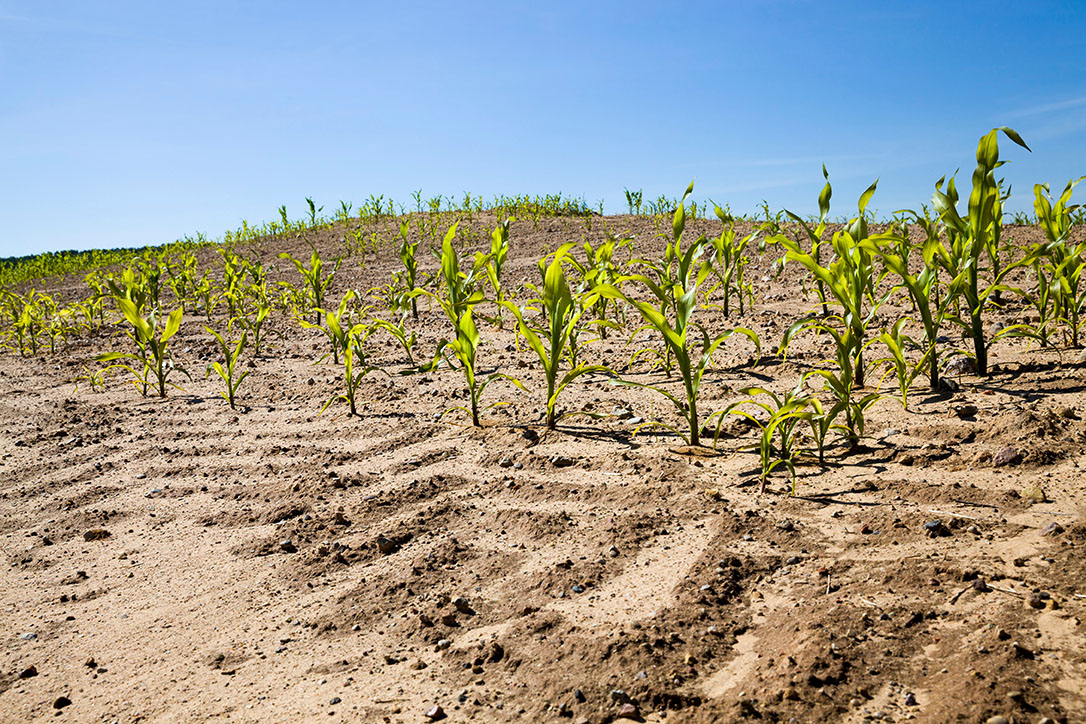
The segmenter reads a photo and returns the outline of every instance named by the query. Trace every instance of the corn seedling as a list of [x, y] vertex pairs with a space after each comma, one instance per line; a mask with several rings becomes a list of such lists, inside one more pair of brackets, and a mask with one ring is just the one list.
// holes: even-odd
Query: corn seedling
[[1034, 207], [1038, 222], [1046, 235], [1047, 243], [1035, 252], [1046, 259], [1042, 267], [1037, 270], [1039, 283], [1043, 272], [1047, 272], [1050, 276], [1057, 317], [1069, 328], [1071, 346], [1077, 348], [1079, 344], [1079, 331], [1082, 325], [1082, 313], [1086, 303], [1086, 291], [1080, 285], [1083, 270], [1086, 265], [1086, 242], [1073, 242], [1069, 239], [1074, 222], [1073, 214], [1080, 206], [1067, 206], [1074, 188], [1084, 177], [1069, 182], [1054, 206], [1048, 194], [1049, 188], [1047, 184], [1039, 184], [1034, 187], [1035, 198]]
[[450, 366], [459, 365], [465, 376], [470, 402], [470, 408], [454, 407], [447, 409], [443, 415], [453, 410], [460, 410], [470, 413], [473, 426], [480, 426], [480, 399], [488, 385], [497, 379], [507, 379], [523, 390], [523, 384], [511, 376], [495, 372], [481, 379], [476, 375], [476, 354], [481, 339], [473, 319], [473, 308], [485, 299], [478, 287], [480, 275], [485, 274], [486, 257], [477, 257], [471, 271], [466, 273], [460, 271], [459, 260], [454, 243], [458, 222], [453, 224], [443, 238], [440, 275], [444, 285], [444, 294], [439, 296], [425, 289], [416, 289], [410, 296], [424, 294], [436, 300], [454, 327], [456, 337], [453, 341], [440, 340], [432, 362], [418, 369], [425, 372], [436, 369], [443, 361]]
[[[997, 254], [1002, 222], [1002, 202], [1001, 189], [995, 178], [995, 171], [1003, 162], [999, 161], [998, 134], [1001, 130], [1011, 141], [1030, 150], [1015, 130], [1004, 127], [992, 130], [980, 139], [977, 151], [977, 165], [972, 177], [972, 191], [969, 198], [967, 217], [961, 217], [956, 208], [958, 197], [953, 177], [948, 181], [946, 192], [942, 190], [943, 178], [938, 182], [932, 199], [934, 207], [945, 225], [948, 238], [948, 257], [952, 278], [964, 273], [963, 295], [969, 319], [955, 318], [973, 341], [975, 367], [979, 375], [988, 376], [988, 348], [992, 340], [987, 340], [983, 327], [983, 314], [988, 304], [999, 291], [1010, 289], [1003, 282], [1006, 275], [1017, 267], [1031, 264], [1033, 259], [1023, 259], [1006, 266], [999, 267]], [[981, 264], [981, 254], [987, 254], [993, 265], [986, 279]]]
[[908, 410], [908, 393], [916, 377], [921, 371], [928, 356], [934, 354], [935, 344], [929, 346], [925, 355], [915, 364], [910, 363], [906, 356], [906, 348], [911, 347], [920, 347], [902, 331], [902, 327], [909, 321], [906, 317], [898, 320], [889, 330], [883, 331], [878, 339], [886, 348], [888, 356], [875, 361], [872, 366], [885, 365], [889, 367], [887, 374], [893, 373], [896, 379], [903, 409]]
[[735, 229], [735, 219], [718, 205], [714, 204], [715, 215], [723, 223], [721, 236], [710, 239], [712, 268], [719, 284], [705, 293], [706, 299], [717, 288], [722, 288], [724, 293], [722, 309], [725, 320], [730, 316], [730, 299], [735, 296], [739, 305], [739, 316], [745, 315], [745, 300], [753, 303], [753, 290], [744, 278], [745, 269], [750, 259], [744, 255], [749, 244], [757, 239], [759, 230], [738, 239]]
[[[875, 299], [873, 293], [876, 282], [875, 274], [871, 259], [871, 245], [878, 246], [881, 241], [893, 238], [888, 234], [868, 236], [866, 208], [876, 189], [877, 180], [861, 196], [858, 204], [859, 214], [842, 230], [834, 234], [831, 241], [835, 257], [824, 267], [815, 255], [801, 250], [797, 243], [783, 235], [776, 235], [773, 239], [787, 249], [786, 260], [798, 262], [811, 273], [822, 286], [821, 293], [834, 300], [840, 308], [831, 318], [847, 329], [847, 334], [838, 334], [833, 337], [839, 342], [847, 342], [849, 347], [845, 352], [853, 367], [851, 376], [857, 387], [864, 387], [864, 372], [863, 353], [867, 328], [890, 292], [880, 299]], [[800, 320], [790, 331], [810, 326], [809, 320]], [[824, 188], [826, 208], [828, 212], [828, 195]], [[787, 346], [788, 338], [787, 334], [782, 349]]]
[[491, 239], [490, 252], [484, 263], [480, 260], [481, 255], [477, 255], [476, 264], [482, 263], [489, 281], [495, 293], [495, 300], [499, 306], [496, 318], [498, 327], [503, 328], [501, 305], [505, 302], [505, 297], [501, 282], [502, 272], [509, 249], [509, 228], [511, 219], [506, 219], [498, 224], [491, 233]]
[[[681, 430], [659, 423], [653, 423], [675, 432], [691, 446], [700, 446], [701, 427], [697, 407], [698, 394], [702, 378], [716, 351], [723, 342], [736, 333], [746, 336], [755, 344], [757, 354], [760, 358], [760, 340], [752, 330], [740, 327], [729, 330], [711, 339], [703, 326], [690, 320], [695, 310], [698, 288], [712, 270], [708, 261], [697, 264], [708, 240], [702, 237], [682, 251], [681, 240], [686, 221], [685, 202], [694, 189], [691, 181], [672, 218], [672, 240], [668, 242], [663, 264], [655, 266], [660, 283], [643, 274], [628, 275], [618, 281], [637, 283], [649, 290], [660, 304], [658, 308], [649, 303], [631, 298], [614, 285], [602, 284], [592, 289], [592, 294], [626, 301], [640, 313], [648, 328], [654, 329], [661, 336], [670, 356], [674, 357], [682, 378], [685, 395], [685, 401], [658, 386], [621, 380], [616, 383], [653, 390], [670, 400], [688, 424], [688, 432], [684, 435]], [[688, 337], [692, 326], [701, 334], [700, 355], [695, 351]]]
[[[800, 420], [811, 419], [811, 413], [805, 411], [811, 400], [800, 393], [800, 387], [780, 396], [764, 388], [750, 387], [739, 391], [749, 399], [733, 403], [724, 410], [724, 414], [732, 414], [744, 417], [760, 429], [758, 446], [760, 466], [760, 494], [764, 494], [768, 477], [777, 466], [783, 465], [790, 471], [792, 483], [792, 494], [795, 494], [796, 477], [794, 462], [798, 452], [795, 448], [795, 429]], [[764, 422], [759, 416], [741, 408], [742, 404], [761, 409], [768, 416]], [[769, 397], [770, 402], [761, 401], [761, 396]], [[774, 446], [774, 438], [780, 441]]]
[[213, 370], [225, 382], [226, 390], [220, 393], [228, 402], [231, 408], [235, 410], [235, 403], [237, 391], [241, 384], [249, 374], [249, 370], [238, 373], [237, 366], [248, 340], [247, 334], [243, 332], [241, 336], [236, 342], [228, 343], [220, 333], [205, 325], [204, 329], [215, 338], [223, 359], [221, 363], [217, 361], [208, 365], [205, 374], [205, 380]]
[[[400, 259], [404, 266], [404, 272], [403, 281], [406, 286], [406, 291], [408, 295], [416, 289], [416, 279], [418, 268], [418, 264], [416, 256], [419, 240], [411, 241], [409, 237], [409, 221], [405, 220], [400, 224], [399, 231], [401, 241], [399, 252]], [[411, 297], [411, 312], [414, 319], [418, 318], [416, 297]]]
[[129, 360], [138, 364], [127, 364], [122, 362], [112, 365], [129, 371], [136, 378], [132, 381], [145, 397], [148, 393], [152, 374], [160, 397], [165, 397], [169, 375], [176, 370], [188, 375], [183, 369], [174, 365], [168, 346], [169, 341], [179, 329], [183, 312], [180, 308], [169, 314], [164, 325], [160, 328], [158, 312], [153, 310], [146, 316], [142, 316], [135, 302], [123, 297], [117, 297], [116, 302], [123, 315], [133, 327], [133, 331], [128, 333], [137, 346], [137, 353], [113, 352], [100, 355], [97, 359], [104, 362], [114, 362], [118, 360]]
[[[539, 358], [547, 383], [545, 421], [548, 428], [553, 430], [561, 416], [557, 412], [558, 397], [577, 377], [592, 373], [615, 375], [609, 368], [599, 365], [574, 364], [564, 375], [561, 370], [566, 348], [571, 345], [583, 311], [570, 291], [564, 268], [568, 253], [574, 244], [570, 243], [560, 247], [549, 264], [539, 261], [543, 286], [528, 285], [539, 296], [522, 309], [507, 301], [500, 302], [514, 315], [519, 332]], [[539, 324], [532, 324], [525, 319], [526, 310], [542, 314]]]
[[287, 259], [293, 263], [303, 278], [304, 288], [309, 298], [310, 311], [314, 312], [318, 324], [320, 317], [320, 311], [324, 304], [325, 294], [341, 264], [342, 259], [337, 259], [330, 273], [325, 276], [323, 272], [323, 263], [320, 256], [315, 247], [313, 247], [308, 268], [303, 263], [286, 252], [279, 254], [279, 258]]

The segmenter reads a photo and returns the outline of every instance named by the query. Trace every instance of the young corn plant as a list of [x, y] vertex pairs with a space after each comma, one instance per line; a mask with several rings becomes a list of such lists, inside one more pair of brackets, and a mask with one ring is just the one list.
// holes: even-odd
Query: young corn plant
[[[1025, 258], [1004, 266], [998, 264], [998, 249], [1002, 225], [1002, 196], [1000, 186], [995, 177], [995, 170], [1005, 162], [999, 161], [998, 134], [1001, 130], [1015, 144], [1030, 150], [1016, 131], [1003, 127], [991, 131], [980, 139], [977, 151], [977, 165], [972, 177], [972, 191], [969, 198], [967, 216], [963, 218], [957, 211], [958, 196], [953, 177], [943, 192], [943, 178], [937, 183], [932, 202], [946, 228], [951, 276], [965, 275], [962, 292], [969, 318], [955, 318], [973, 343], [975, 369], [980, 376], [988, 375], [988, 349], [992, 341], [986, 338], [983, 325], [983, 314], [998, 292], [1011, 289], [1004, 284], [1005, 277], [1016, 268], [1030, 265], [1033, 259]], [[981, 255], [989, 256], [989, 269], [982, 269]]]
[[1073, 242], [1070, 237], [1074, 222], [1074, 214], [1081, 206], [1068, 204], [1075, 186], [1086, 177], [1068, 182], [1054, 206], [1049, 196], [1048, 184], [1039, 184], [1034, 187], [1035, 198], [1034, 207], [1038, 222], [1044, 231], [1047, 242], [1037, 253], [1045, 259], [1044, 268], [1037, 273], [1040, 281], [1040, 271], [1047, 271], [1052, 281], [1054, 304], [1058, 317], [1068, 330], [1072, 348], [1080, 347], [1079, 332], [1083, 323], [1083, 310], [1086, 305], [1086, 291], [1081, 284], [1083, 270], [1086, 265], [1086, 241]]
[[[790, 471], [792, 483], [792, 495], [795, 495], [796, 485], [795, 460], [799, 452], [795, 445], [796, 427], [800, 421], [812, 419], [812, 414], [806, 410], [812, 399], [801, 392], [802, 387], [798, 387], [782, 396], [760, 387], [749, 387], [739, 391], [749, 398], [733, 403], [724, 410], [724, 414], [734, 414], [744, 417], [760, 429], [758, 447], [760, 464], [760, 494], [764, 494], [769, 475], [782, 464]], [[764, 419], [740, 407], [744, 405], [753, 406], [764, 412], [768, 419]], [[761, 402], [760, 396], [768, 397], [771, 402]], [[780, 440], [775, 446], [774, 439]]]
[[[813, 229], [806, 220], [790, 211], [785, 210], [785, 213], [803, 229], [810, 243], [810, 250], [808, 254], [816, 266], [821, 266], [821, 249], [826, 243], [824, 237], [828, 222], [832, 191], [832, 187], [828, 179], [828, 171], [823, 163], [823, 173], [826, 183], [818, 197], [819, 211], [819, 217], [817, 223]], [[816, 289], [821, 308], [822, 316], [829, 316], [829, 310], [824, 280], [816, 277]], [[799, 251], [798, 245], [794, 250]]]
[[[501, 282], [502, 273], [509, 249], [509, 227], [512, 220], [506, 219], [498, 224], [491, 233], [491, 241], [490, 252], [483, 267], [490, 283], [495, 293], [495, 300], [499, 306], [496, 319], [499, 328], [503, 328], [502, 311], [505, 297]], [[480, 264], [482, 255], [477, 253], [476, 264]]]
[[[359, 324], [347, 329], [339, 329], [343, 337], [343, 358], [345, 391], [341, 394], [333, 395], [322, 408], [322, 413], [334, 402], [338, 400], [346, 402], [349, 408], [349, 415], [353, 416], [358, 415], [357, 408], [357, 394], [364, 377], [371, 372], [385, 372], [379, 368], [369, 365], [366, 361], [365, 348], [366, 342], [374, 329], [363, 324]], [[337, 323], [329, 318], [328, 323], [330, 327]]]
[[[584, 374], [599, 373], [615, 376], [609, 368], [599, 365], [574, 364], [563, 374], [562, 370], [566, 347], [570, 345], [583, 313], [583, 308], [570, 290], [563, 265], [568, 261], [568, 253], [575, 243], [568, 243], [559, 248], [548, 265], [543, 259], [539, 263], [542, 280], [541, 288], [531, 284], [528, 288], [539, 296], [522, 309], [507, 301], [500, 302], [514, 315], [519, 331], [539, 359], [546, 379], [545, 423], [549, 429], [554, 429], [561, 418], [569, 415], [590, 413], [570, 413], [559, 415], [557, 405], [559, 396], [575, 380]], [[527, 321], [524, 313], [528, 311], [541, 313], [538, 325]]]
[[[481, 338], [473, 318], [473, 308], [484, 300], [484, 295], [478, 287], [480, 279], [485, 273], [486, 257], [476, 259], [469, 273], [461, 272], [459, 259], [454, 243], [459, 222], [452, 225], [445, 235], [442, 244], [440, 276], [444, 284], [444, 294], [438, 295], [425, 289], [417, 289], [410, 295], [415, 296], [424, 294], [434, 299], [452, 324], [456, 335], [455, 340], [440, 340], [432, 362], [420, 367], [418, 371], [429, 372], [444, 363], [452, 367], [459, 366], [464, 374], [470, 401], [470, 409], [459, 406], [448, 408], [443, 415], [456, 409], [469, 413], [474, 426], [481, 426], [480, 415], [481, 398], [487, 387], [496, 379], [507, 379], [526, 392], [522, 383], [511, 376], [496, 372], [481, 378], [477, 373], [476, 357]], [[495, 404], [481, 410], [491, 409]]]
[[[756, 355], [760, 358], [760, 339], [751, 329], [736, 327], [711, 338], [703, 325], [692, 321], [699, 288], [711, 271], [711, 264], [707, 261], [698, 263], [707, 243], [706, 237], [701, 237], [684, 251], [681, 246], [682, 236], [686, 223], [685, 202], [694, 189], [692, 181], [676, 208], [672, 221], [672, 239], [668, 242], [663, 265], [657, 267], [661, 283], [643, 274], [628, 275], [620, 279], [620, 283], [633, 283], [643, 286], [656, 298], [660, 306], [634, 299], [614, 285], [602, 284], [592, 290], [592, 294], [625, 301], [640, 313], [647, 327], [656, 331], [662, 338], [668, 353], [675, 361], [682, 378], [685, 400], [658, 386], [617, 379], [618, 384], [651, 389], [670, 400], [687, 423], [688, 431], [684, 434], [680, 429], [660, 423], [651, 424], [675, 431], [689, 446], [699, 446], [702, 429], [697, 406], [699, 389], [705, 371], [711, 363], [713, 355], [724, 341], [735, 334], [746, 336], [756, 346]], [[690, 337], [691, 329], [700, 334], [700, 351]]]
[[[420, 240], [410, 241], [409, 236], [409, 221], [405, 219], [399, 226], [399, 232], [401, 239], [399, 250], [399, 256], [404, 266], [404, 273], [403, 280], [406, 286], [406, 293], [409, 294], [415, 290], [418, 265], [416, 254]], [[418, 319], [417, 300], [413, 295], [410, 299], [411, 305], [411, 314], [414, 319]]]
[[336, 259], [332, 271], [325, 275], [321, 257], [315, 247], [311, 247], [312, 251], [308, 268], [304, 263], [285, 252], [279, 254], [279, 258], [287, 259], [293, 263], [303, 278], [305, 292], [308, 296], [309, 310], [315, 314], [316, 323], [319, 324], [321, 310], [324, 305], [325, 294], [340, 266], [342, 259]]
[[[146, 316], [142, 316], [135, 302], [123, 297], [117, 297], [116, 302], [123, 315], [133, 327], [133, 331], [127, 334], [136, 343], [136, 353], [112, 352], [97, 356], [98, 361], [118, 363], [113, 366], [129, 371], [135, 378], [133, 382], [144, 397], [148, 395], [152, 374], [159, 398], [165, 398], [167, 384], [178, 389], [177, 385], [168, 382], [169, 375], [175, 370], [187, 375], [183, 369], [174, 364], [169, 348], [169, 341], [179, 330], [183, 312], [180, 308], [170, 313], [160, 330], [160, 319], [157, 311], [153, 310]], [[139, 364], [124, 363], [117, 360], [127, 360]]]
[[918, 273], [914, 274], [910, 271], [908, 259], [899, 252], [900, 246], [894, 236], [886, 237], [880, 242], [869, 238], [861, 244], [868, 252], [879, 257], [887, 270], [898, 278], [897, 288], [905, 289], [920, 320], [924, 333], [921, 360], [916, 369], [926, 362], [928, 369], [927, 374], [932, 392], [939, 390], [940, 370], [940, 357], [938, 345], [941, 330], [945, 321], [956, 318], [956, 309], [967, 277], [961, 272], [941, 288], [939, 280], [940, 269], [953, 270], [954, 265], [948, 250], [942, 241], [936, 227], [929, 225], [926, 239], [920, 249], [923, 263]]
[[[840, 231], [834, 234], [831, 241], [835, 257], [824, 267], [815, 255], [801, 250], [797, 243], [783, 235], [776, 235], [773, 239], [787, 249], [786, 260], [798, 262], [812, 274], [823, 289], [821, 293], [834, 300], [840, 309], [828, 319], [844, 328], [848, 334], [835, 334], [835, 340], [847, 342], [849, 347], [845, 352], [853, 367], [851, 376], [857, 387], [863, 388], [865, 368], [863, 357], [867, 328], [892, 290], [877, 300], [873, 294], [877, 277], [872, 263], [871, 246], [894, 240], [891, 234], [868, 235], [866, 208], [876, 189], [877, 180], [861, 196], [858, 203], [859, 215]], [[821, 324], [812, 325], [808, 317], [793, 325], [786, 334], [785, 346], [795, 330], [812, 326], [822, 327], [827, 325]]]
[[[632, 246], [632, 237], [616, 237], [608, 235], [603, 242], [594, 247], [590, 241], [585, 241], [582, 247], [586, 254], [586, 261], [583, 265], [569, 257], [571, 262], [582, 276], [582, 291], [586, 291], [602, 284], [617, 285], [629, 263], [628, 253]], [[587, 310], [594, 312], [594, 319], [589, 323], [598, 329], [600, 339], [606, 339], [609, 329], [620, 329], [623, 317], [621, 307], [616, 303], [612, 305], [607, 297], [599, 296]], [[624, 251], [628, 254], [625, 261], [619, 261], [615, 256]]]
[[934, 345], [929, 346], [925, 355], [915, 365], [907, 359], [907, 348], [914, 347], [920, 347], [910, 337], [903, 332], [903, 326], [910, 321], [906, 318], [901, 318], [888, 330], [883, 331], [878, 339], [886, 348], [888, 356], [875, 361], [872, 366], [879, 366], [884, 365], [888, 367], [887, 374], [893, 373], [896, 379], [903, 409], [908, 410], [908, 394], [916, 377], [921, 371], [928, 356], [932, 355], [934, 351]]
[[724, 294], [722, 309], [724, 318], [728, 319], [730, 315], [730, 302], [733, 294], [738, 302], [740, 316], [745, 315], [745, 302], [753, 302], [753, 290], [744, 277], [749, 258], [745, 254], [748, 245], [756, 240], [760, 232], [756, 231], [739, 239], [735, 230], [735, 219], [723, 209], [714, 203], [714, 212], [723, 225], [721, 236], [710, 239], [712, 250], [711, 260], [713, 272], [719, 282], [717, 286], [705, 293], [706, 298], [717, 288], [721, 288]]
[[217, 361], [207, 365], [205, 373], [206, 380], [213, 370], [222, 380], [225, 384], [226, 389], [219, 394], [228, 401], [231, 409], [236, 409], [236, 395], [241, 384], [248, 376], [251, 370], [246, 370], [239, 373], [238, 365], [248, 340], [247, 334], [243, 332], [240, 338], [235, 342], [228, 343], [220, 333], [205, 325], [204, 329], [215, 338], [223, 359], [221, 363]]

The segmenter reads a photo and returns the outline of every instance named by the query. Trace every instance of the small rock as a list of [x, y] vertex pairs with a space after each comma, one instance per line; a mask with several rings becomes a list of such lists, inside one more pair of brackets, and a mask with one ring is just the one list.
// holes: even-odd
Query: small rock
[[450, 627], [458, 627], [459, 625], [455, 614], [449, 613], [441, 616], [440, 621], [443, 625]]
[[53, 704], [53, 708], [59, 710], [64, 708], [72, 704], [71, 700], [64, 696], [60, 696], [55, 700]]
[[973, 589], [979, 592], [987, 592], [991, 590], [987, 583], [983, 579], [979, 578], [972, 583]]
[[914, 707], [919, 705], [915, 696], [912, 692], [906, 694], [904, 701], [905, 706]]
[[1041, 531], [1041, 536], [1054, 536], [1062, 534], [1064, 532], [1064, 528], [1057, 522], [1053, 521], [1044, 526]]
[[435, 705], [426, 711], [424, 715], [426, 717], [433, 721], [437, 721], [445, 718], [446, 715], [443, 709], [440, 705]]
[[513, 467], [514, 470], [522, 470], [524, 467], [523, 463], [519, 461], [515, 461], [512, 467]]
[[967, 419], [975, 417], [978, 411], [977, 406], [970, 404], [962, 404], [954, 407], [953, 411], [956, 416], [961, 419]]
[[619, 550], [616, 546], [612, 545], [608, 549], [608, 555], [613, 558], [617, 557], [621, 554]]
[[384, 536], [379, 536], [377, 539], [376, 544], [380, 553], [384, 555], [390, 555], [398, 551], [400, 546], [395, 541]]
[[975, 372], [976, 367], [973, 359], [965, 356], [957, 356], [949, 362], [946, 366], [944, 374], [958, 376], [965, 374], [971, 374]]
[[512, 459], [507, 456], [503, 456], [499, 461], [499, 467], [506, 468], [512, 467], [513, 463]]
[[574, 464], [574, 460], [568, 456], [560, 455], [556, 455], [551, 458], [552, 465], [557, 468], [562, 468], [571, 466]]
[[330, 700], [329, 704], [332, 706], [339, 704], [342, 701], [340, 697], [334, 697]]
[[37, 634], [30, 632], [26, 633], [20, 635], [19, 638], [23, 640], [33, 640], [37, 639]]
[[488, 662], [495, 663], [500, 662], [505, 656], [505, 650], [499, 643], [495, 642], [491, 646], [488, 658]]
[[1035, 655], [1033, 651], [1023, 646], [1017, 642], [1012, 643], [1012, 649], [1016, 658], [1031, 660], [1035, 658]]
[[621, 705], [618, 710], [618, 717], [622, 718], [626, 718], [634, 720], [641, 720], [640, 712], [637, 706], [630, 702], [628, 702]]
[[34, 677], [38, 675], [38, 672], [35, 666], [31, 665], [25, 669], [20, 672], [18, 676], [19, 679], [26, 679]]
[[1021, 497], [1027, 501], [1033, 504], [1043, 503], [1047, 502], [1047, 497], [1043, 488], [1038, 485], [1031, 485], [1024, 488], [1021, 492]]
[[1008, 446], [1001, 449], [994, 454], [992, 458], [992, 463], [994, 467], [1000, 467], [1017, 464], [1022, 461], [1022, 457], [1018, 451], [1012, 446]]
[[1011, 724], [1011, 720], [1006, 717], [1001, 715], [997, 715], [991, 717], [986, 720], [986, 724]]
[[466, 615], [474, 615], [475, 612], [472, 608], [467, 598], [461, 597], [457, 597], [453, 602], [454, 607], [460, 612]]
[[282, 552], [289, 553], [293, 553], [297, 552], [297, 547], [293, 544], [291, 539], [284, 539], [279, 542], [279, 548]]
[[585, 590], [584, 586], [578, 584], [572, 585], [572, 592], [579, 594], [584, 592]]
[[586, 700], [584, 693], [579, 689], [574, 689], [573, 696], [576, 701], [583, 704]]
[[624, 690], [620, 689], [613, 689], [610, 693], [610, 698], [614, 701], [618, 703], [627, 703], [631, 701], [628, 695]]
[[931, 538], [940, 537], [946, 537], [951, 535], [951, 532], [941, 519], [936, 519], [924, 523], [923, 528]]
[[795, 526], [793, 522], [789, 520], [784, 520], [779, 522], [778, 522], [776, 527], [781, 531], [790, 532], [796, 530]]
[[87, 542], [102, 540], [108, 538], [112, 535], [108, 530], [102, 529], [93, 529], [85, 532], [83, 538]]
[[451, 645], [451, 641], [447, 639], [441, 639], [437, 642], [436, 646], [439, 651], [448, 649]]
[[952, 379], [940, 377], [938, 386], [940, 392], [947, 393], [956, 393], [960, 390], [960, 386], [958, 382]]

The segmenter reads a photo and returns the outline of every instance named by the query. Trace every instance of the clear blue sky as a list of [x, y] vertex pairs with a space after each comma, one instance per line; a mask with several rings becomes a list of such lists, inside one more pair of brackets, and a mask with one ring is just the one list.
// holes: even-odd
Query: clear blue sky
[[214, 236], [241, 223], [272, 220], [280, 203], [301, 217], [306, 195], [331, 209], [342, 199], [356, 203], [373, 192], [410, 205], [414, 188], [431, 195], [565, 193], [622, 211], [624, 187], [677, 197], [693, 177], [697, 195], [749, 212], [764, 198], [772, 207], [815, 212], [824, 161], [835, 185], [833, 215], [851, 213], [860, 192], [876, 177], [882, 178], [872, 206], [883, 214], [928, 202], [935, 179], [960, 167], [967, 186], [978, 137], [999, 124], [1017, 128], [1035, 152], [1000, 143], [1015, 192], [1010, 209], [1030, 208], [1033, 182], [1063, 183], [1086, 172], [1086, 12], [1079, 2], [838, 3], [797, 0], [734, 2], [551, 2], [541, 11], [520, 3], [446, 2], [65, 2], [0, 0], [0, 257], [46, 250], [163, 243], [200, 230]]

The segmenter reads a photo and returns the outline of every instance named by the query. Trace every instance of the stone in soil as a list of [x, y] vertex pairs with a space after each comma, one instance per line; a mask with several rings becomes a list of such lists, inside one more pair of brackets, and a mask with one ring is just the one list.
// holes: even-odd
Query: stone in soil
[[108, 530], [102, 529], [93, 529], [85, 532], [83, 536], [85, 541], [88, 542], [102, 540], [108, 538], [112, 535]]
[[1022, 457], [1018, 451], [1012, 446], [1006, 446], [995, 453], [992, 458], [993, 467], [1001, 467], [1016, 464], [1022, 461]]
[[376, 544], [380, 553], [384, 555], [391, 555], [399, 550], [399, 545], [394, 541], [384, 536], [379, 536], [377, 539]]
[[426, 717], [433, 721], [437, 721], [445, 718], [446, 715], [443, 709], [440, 705], [435, 705], [426, 711], [424, 715]]
[[53, 708], [59, 710], [64, 708], [72, 704], [71, 700], [64, 696], [61, 696], [56, 699], [53, 704]]

